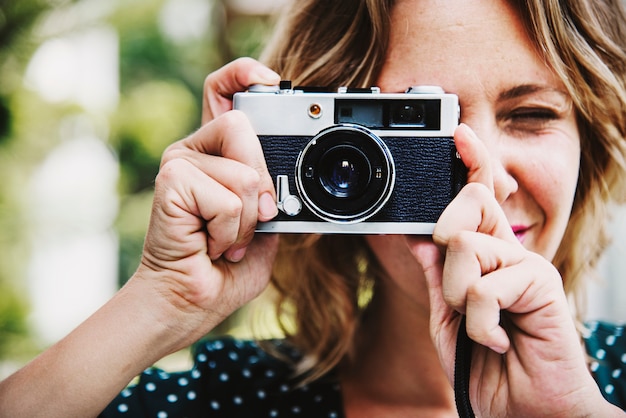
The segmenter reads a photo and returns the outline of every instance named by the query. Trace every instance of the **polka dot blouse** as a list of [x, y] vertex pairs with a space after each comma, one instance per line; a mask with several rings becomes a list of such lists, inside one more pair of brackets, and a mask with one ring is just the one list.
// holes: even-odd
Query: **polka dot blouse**
[[[103, 411], [100, 417], [148, 417], [161, 418], [204, 417], [298, 417], [337, 418], [344, 417], [342, 397], [335, 373], [330, 374], [308, 385], [299, 386], [293, 378], [293, 370], [289, 363], [278, 359], [266, 353], [254, 342], [224, 338], [199, 343], [195, 348], [193, 369], [183, 372], [169, 373], [156, 369], [149, 369], [142, 373], [137, 383], [128, 387]], [[585, 344], [591, 360], [590, 368], [604, 396], [611, 402], [626, 409], [626, 338], [623, 334], [623, 327], [595, 321], [589, 325], [590, 335], [585, 338]], [[297, 359], [299, 354], [276, 341], [277, 346], [282, 353], [292, 359]]]
[[[193, 369], [184, 372], [166, 373], [157, 369], [147, 369], [140, 377], [138, 383], [127, 388], [106, 408], [100, 417], [143, 417], [166, 418], [197, 417], [305, 417], [336, 418], [343, 417], [341, 396], [334, 372], [306, 386], [301, 386], [292, 378], [293, 370], [288, 362], [282, 361], [266, 353], [254, 342], [225, 338], [200, 343], [195, 348]], [[281, 353], [295, 360], [299, 355], [276, 340], [277, 347]]]

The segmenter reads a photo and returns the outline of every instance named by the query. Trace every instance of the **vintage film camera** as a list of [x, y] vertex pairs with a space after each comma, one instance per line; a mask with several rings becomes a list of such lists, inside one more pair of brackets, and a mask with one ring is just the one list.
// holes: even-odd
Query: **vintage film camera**
[[323, 92], [291, 87], [291, 82], [285, 81], [278, 86], [252, 86], [247, 92], [234, 94], [234, 107], [247, 115], [261, 142], [269, 171], [276, 180], [277, 204], [280, 212], [274, 219], [257, 225], [258, 232], [287, 233], [426, 234], [431, 234], [435, 224], [444, 209], [466, 182], [466, 170], [455, 149], [452, 135], [459, 121], [458, 96], [444, 93], [440, 87], [427, 86], [413, 87], [402, 93], [381, 93], [379, 88], [361, 89], [340, 88], [337, 93]]

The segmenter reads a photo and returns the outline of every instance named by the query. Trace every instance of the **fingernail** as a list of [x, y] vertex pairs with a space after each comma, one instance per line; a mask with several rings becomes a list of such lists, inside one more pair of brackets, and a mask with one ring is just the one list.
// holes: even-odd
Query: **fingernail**
[[495, 352], [502, 355], [506, 353], [507, 351], [507, 349], [502, 347], [496, 346], [491, 346], [490, 349]]
[[474, 140], [478, 140], [478, 138], [476, 134], [473, 130], [473, 129], [468, 126], [467, 124], [461, 123], [459, 126], [460, 130], [461, 128], [467, 136]]
[[277, 215], [278, 211], [275, 200], [270, 193], [266, 192], [261, 195], [259, 199], [259, 204], [258, 208], [260, 217], [260, 221], [261, 220], [265, 221], [273, 218]]
[[229, 254], [228, 259], [232, 262], [238, 262], [242, 260], [245, 255], [246, 251], [246, 246], [242, 248], [238, 249]]
[[263, 67], [260, 67], [257, 73], [260, 77], [268, 81], [277, 83], [281, 80], [280, 75], [275, 72], [269, 68], [267, 67], [261, 66]]

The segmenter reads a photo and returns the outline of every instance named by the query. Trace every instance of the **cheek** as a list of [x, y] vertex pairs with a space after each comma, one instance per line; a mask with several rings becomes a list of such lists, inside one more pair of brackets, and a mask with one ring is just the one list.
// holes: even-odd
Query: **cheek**
[[524, 189], [532, 201], [532, 205], [538, 209], [543, 221], [543, 225], [535, 243], [535, 250], [550, 259], [554, 256], [566, 229], [574, 199], [578, 179], [580, 160], [580, 152], [578, 146], [556, 147], [550, 149], [544, 149], [533, 153], [529, 157], [532, 163], [526, 164], [524, 178], [521, 182]]
[[[572, 205], [578, 179], [579, 165], [579, 158], [567, 158], [562, 155], [557, 155], [544, 153], [541, 155], [537, 155], [534, 163], [528, 168], [528, 181], [531, 185], [530, 187], [537, 202], [544, 210], [548, 216], [551, 214], [555, 215], [561, 213], [569, 213]], [[545, 157], [551, 155], [550, 159]]]

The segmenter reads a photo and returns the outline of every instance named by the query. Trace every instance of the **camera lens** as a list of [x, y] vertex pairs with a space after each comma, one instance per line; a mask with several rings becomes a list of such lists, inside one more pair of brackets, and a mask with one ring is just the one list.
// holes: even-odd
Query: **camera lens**
[[362, 152], [352, 145], [339, 145], [326, 151], [320, 160], [319, 167], [319, 180], [326, 191], [333, 196], [340, 198], [347, 198], [360, 195], [364, 192], [370, 182], [371, 170], [367, 157]]
[[339, 223], [354, 223], [363, 221], [379, 212], [391, 195], [395, 179], [395, 169], [391, 154], [385, 143], [371, 131], [359, 125], [344, 124], [333, 126], [322, 131], [309, 142], [299, 155], [296, 167], [296, 184], [306, 206], [314, 214], [327, 221]]

